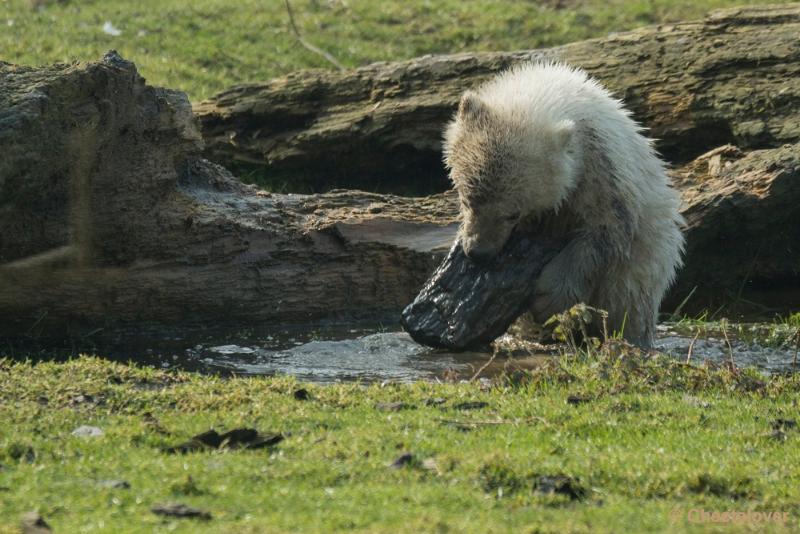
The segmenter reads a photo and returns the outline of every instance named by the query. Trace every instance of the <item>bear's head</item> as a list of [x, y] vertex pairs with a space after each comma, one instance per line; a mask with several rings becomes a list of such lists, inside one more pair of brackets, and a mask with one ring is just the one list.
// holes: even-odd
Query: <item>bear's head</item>
[[575, 123], [570, 120], [550, 120], [546, 113], [536, 117], [495, 106], [481, 98], [478, 93], [468, 92], [462, 96], [456, 116], [446, 129], [444, 143], [444, 160], [460, 200], [462, 221], [459, 238], [466, 254], [471, 258], [479, 261], [491, 258], [499, 252], [518, 223], [523, 219], [537, 216], [549, 210], [557, 210], [576, 183], [576, 157]]

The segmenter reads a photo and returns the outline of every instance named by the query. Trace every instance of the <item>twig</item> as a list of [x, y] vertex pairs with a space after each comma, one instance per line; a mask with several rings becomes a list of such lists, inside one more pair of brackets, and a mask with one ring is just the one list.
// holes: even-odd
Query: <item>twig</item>
[[700, 330], [699, 327], [697, 332], [690, 343], [687, 354], [686, 364], [689, 364], [692, 356], [694, 347], [697, 340], [700, 334]]
[[750, 299], [740, 298], [739, 301], [743, 303], [748, 304], [759, 309], [759, 311], [766, 313], [779, 312], [784, 308], [778, 307], [770, 307], [762, 303], [756, 302]]
[[474, 382], [481, 374], [495, 359], [499, 351], [495, 349], [492, 354], [488, 361], [477, 370], [473, 375], [470, 380], [470, 382]]
[[668, 320], [672, 321], [677, 320], [681, 313], [685, 305], [693, 295], [697, 289], [697, 286], [694, 286], [692, 289], [679, 305], [675, 309]]
[[725, 304], [723, 303], [709, 316], [708, 317], [708, 321], [713, 321], [717, 314], [721, 312], [725, 308]]
[[722, 321], [722, 326], [723, 334], [725, 339], [729, 354], [729, 363], [731, 371], [736, 369], [733, 353], [732, 346], [729, 339], [727, 332], [727, 320]]
[[497, 420], [493, 421], [489, 420], [483, 421], [461, 421], [455, 420], [438, 418], [437, 421], [442, 423], [454, 425], [467, 426], [471, 425], [475, 426], [484, 425], [488, 426], [493, 425], [512, 424], [520, 421], [516, 421]]
[[798, 357], [798, 351], [800, 351], [800, 328], [796, 330], [795, 339], [795, 349], [793, 361], [792, 366], [793, 372], [796, 368]]
[[759, 246], [748, 269], [743, 278], [736, 295], [736, 299], [734, 302], [734, 306], [737, 306], [741, 299], [742, 293], [745, 286], [753, 271], [763, 246], [763, 240], [759, 245]]
[[285, 4], [288, 15], [291, 28], [299, 43], [307, 49], [321, 56], [341, 70], [346, 69], [336, 58], [329, 53], [306, 41], [301, 35], [295, 22], [292, 9], [289, 0], [285, 0]]
[[551, 424], [544, 418], [539, 416], [533, 416], [524, 419], [506, 420], [483, 420], [463, 421], [440, 418], [435, 419], [439, 422], [447, 424], [462, 426], [492, 426], [508, 424], [513, 424], [530, 423], [536, 421], [548, 426]]

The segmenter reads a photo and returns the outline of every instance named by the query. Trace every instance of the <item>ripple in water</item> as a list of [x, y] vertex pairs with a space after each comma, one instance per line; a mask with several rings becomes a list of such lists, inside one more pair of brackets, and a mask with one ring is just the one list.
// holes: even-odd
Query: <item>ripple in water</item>
[[249, 375], [288, 373], [303, 379], [325, 382], [329, 381], [365, 379], [410, 380], [433, 376], [452, 367], [458, 367], [459, 363], [446, 354], [431, 354], [431, 350], [417, 344], [405, 333], [376, 333], [352, 339], [336, 340], [316, 340], [283, 350], [256, 349], [231, 345], [211, 347], [204, 351], [207, 355], [203, 360], [208, 366]]
[[[781, 373], [791, 371], [794, 359], [794, 351], [786, 348], [765, 347], [754, 343], [747, 343], [736, 340], [730, 340], [731, 346], [730, 350], [724, 340], [713, 338], [704, 339], [698, 338], [695, 342], [692, 352], [692, 363], [698, 365], [708, 361], [718, 364], [729, 362], [733, 353], [733, 362], [739, 367], [754, 367], [767, 373]], [[683, 361], [686, 360], [691, 342], [690, 338], [674, 335], [668, 335], [659, 338], [654, 347], [660, 351]]]

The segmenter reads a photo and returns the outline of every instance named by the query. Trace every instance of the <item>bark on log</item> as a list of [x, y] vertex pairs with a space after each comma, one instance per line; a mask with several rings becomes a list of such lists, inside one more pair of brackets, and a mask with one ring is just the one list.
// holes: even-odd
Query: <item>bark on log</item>
[[767, 312], [800, 310], [800, 143], [782, 145], [778, 148], [744, 152], [730, 144], [711, 151], [672, 173], [683, 199], [682, 214], [687, 220], [685, 261], [676, 285], [662, 308], [671, 309], [696, 289], [690, 309], [701, 310], [733, 303], [751, 304], [742, 309]]
[[702, 21], [667, 24], [571, 44], [547, 50], [430, 56], [397, 63], [380, 63], [349, 71], [305, 71], [265, 83], [236, 86], [195, 107], [207, 145], [206, 155], [214, 161], [262, 166], [265, 173], [299, 179], [311, 176], [319, 184], [369, 185], [377, 190], [396, 191], [415, 179], [447, 186], [440, 160], [442, 127], [452, 114], [461, 92], [516, 62], [536, 58], [558, 58], [586, 69], [619, 96], [658, 141], [659, 148], [672, 163], [682, 164], [717, 146], [729, 143], [744, 149], [772, 148], [800, 140], [800, 6], [793, 4], [783, 6], [738, 8], [713, 12]]
[[[242, 184], [221, 167], [201, 159], [202, 142], [184, 94], [147, 86], [131, 64], [111, 53], [99, 63], [32, 68], [0, 64], [0, 280], [0, 335], [18, 334], [36, 328], [80, 329], [127, 324], [250, 324], [344, 317], [399, 317], [400, 310], [411, 301], [450, 246], [457, 227], [457, 200], [451, 192], [418, 199], [342, 190], [321, 195], [280, 195], [263, 193]], [[748, 152], [744, 142], [744, 151], [729, 149], [698, 159], [677, 170], [689, 222], [687, 263], [677, 293], [681, 299], [695, 284], [713, 295], [725, 290], [750, 296], [745, 280], [759, 280], [783, 291], [800, 287], [798, 256], [800, 244], [800, 149], [796, 144]], [[765, 124], [787, 124], [769, 135], [792, 132], [788, 117], [797, 113], [797, 91], [778, 110], [760, 115]], [[757, 29], [768, 12], [778, 31], [798, 18], [789, 7], [768, 11], [744, 11]], [[752, 98], [764, 100], [774, 95], [768, 92]], [[748, 62], [741, 69], [748, 74], [754, 66]], [[734, 68], [728, 76], [742, 81]], [[795, 60], [780, 68], [796, 68]], [[671, 82], [658, 88], [670, 92]], [[785, 81], [796, 89], [796, 78]], [[767, 80], [770, 72], [757, 72]]]

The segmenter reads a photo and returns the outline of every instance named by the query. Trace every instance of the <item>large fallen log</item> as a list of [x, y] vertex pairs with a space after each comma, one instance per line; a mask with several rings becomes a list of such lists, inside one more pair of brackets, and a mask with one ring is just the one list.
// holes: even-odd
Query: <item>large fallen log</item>
[[226, 170], [199, 158], [202, 145], [185, 94], [147, 86], [132, 64], [111, 53], [102, 62], [37, 68], [0, 65], [0, 143], [4, 157], [0, 163], [0, 332], [24, 333], [33, 325], [55, 328], [70, 324], [91, 329], [123, 323], [253, 323], [303, 320], [340, 315], [370, 317], [402, 308], [416, 292], [439, 261], [431, 253], [449, 248], [457, 223], [452, 198], [408, 199], [345, 191], [320, 196], [272, 195], [242, 184]]
[[[201, 139], [184, 94], [147, 86], [132, 64], [111, 53], [102, 62], [34, 68], [0, 64], [0, 270], [0, 336], [42, 330], [77, 331], [128, 324], [258, 324], [326, 318], [381, 317], [395, 321], [448, 250], [457, 229], [457, 200], [451, 192], [418, 199], [343, 190], [320, 195], [276, 195], [243, 185], [223, 168], [202, 159]], [[748, 279], [784, 290], [800, 287], [798, 272], [800, 186], [798, 144], [757, 151], [723, 150], [676, 169], [689, 223], [687, 264], [679, 289], [681, 298], [697, 284], [714, 296], [726, 289], [741, 297], [751, 297]], [[773, 16], [774, 25], [792, 24], [797, 16]]]
[[429, 189], [428, 183], [446, 186], [440, 155], [443, 124], [451, 117], [461, 92], [516, 62], [538, 58], [557, 58], [582, 67], [612, 90], [659, 141], [658, 148], [672, 163], [685, 163], [710, 149], [729, 143], [744, 149], [769, 148], [800, 141], [800, 4], [782, 6], [737, 8], [713, 12], [705, 20], [655, 26], [545, 50], [424, 57], [397, 63], [379, 63], [348, 71], [304, 71], [264, 83], [234, 86], [195, 107], [207, 145], [206, 156], [221, 163], [245, 163], [262, 168], [264, 172], [297, 180], [310, 180], [321, 188], [328, 184], [363, 186], [385, 191], [408, 190], [410, 181], [418, 180], [420, 190]]

